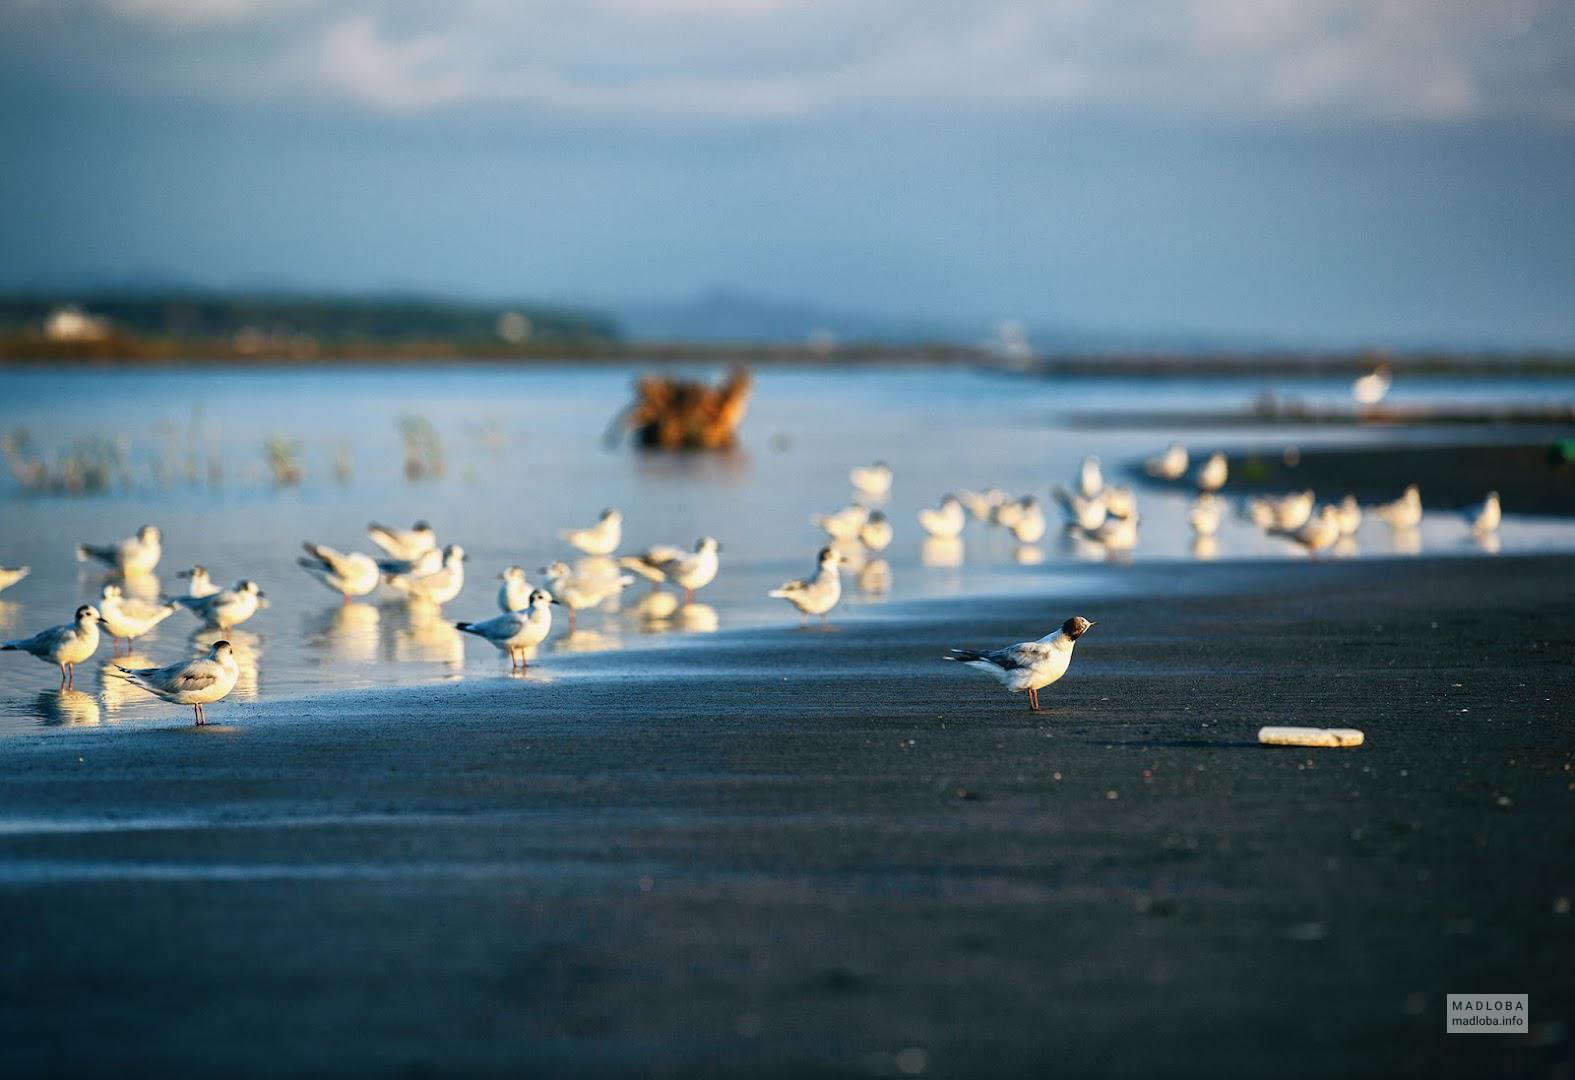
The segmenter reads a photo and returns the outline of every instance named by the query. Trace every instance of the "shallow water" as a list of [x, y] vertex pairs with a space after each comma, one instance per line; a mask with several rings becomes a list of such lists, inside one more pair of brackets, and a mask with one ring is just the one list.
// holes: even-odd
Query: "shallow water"
[[[75, 541], [109, 542], [150, 521], [163, 529], [165, 552], [155, 589], [181, 591], [175, 570], [200, 562], [219, 580], [258, 579], [272, 605], [234, 634], [244, 674], [232, 701], [213, 708], [216, 721], [238, 701], [332, 688], [502, 676], [507, 666], [489, 645], [457, 634], [449, 621], [494, 614], [497, 570], [515, 562], [532, 571], [571, 552], [556, 533], [617, 505], [626, 517], [624, 551], [714, 534], [723, 544], [723, 571], [688, 618], [651, 623], [633, 610], [648, 587], [631, 587], [621, 611], [588, 612], [572, 637], [555, 631], [539, 660], [550, 675], [554, 654], [696, 640], [714, 629], [797, 622], [795, 612], [763, 593], [785, 578], [809, 573], [822, 536], [808, 518], [849, 502], [848, 467], [880, 458], [893, 463], [898, 480], [887, 510], [897, 527], [886, 593], [861, 590], [854, 575], [838, 618], [881, 618], [887, 599], [974, 595], [1023, 586], [1054, 592], [1057, 570], [1102, 556], [1053, 537], [1025, 550], [1000, 531], [970, 523], [960, 551], [923, 543], [913, 513], [952, 489], [992, 486], [1046, 497], [1052, 484], [1069, 483], [1083, 453], [1099, 454], [1110, 475], [1165, 445], [1163, 432], [1073, 429], [1063, 421], [1075, 410], [1242, 407], [1268, 387], [1313, 403], [1345, 400], [1345, 380], [1057, 381], [950, 368], [760, 372], [741, 452], [727, 456], [651, 457], [602, 445], [601, 432], [629, 394], [631, 370], [478, 368], [334, 370], [6, 371], [0, 401], [0, 433], [28, 429], [35, 453], [64, 455], [76, 441], [97, 436], [120, 442], [124, 462], [103, 494], [27, 495], [10, 476], [0, 479], [0, 565], [30, 564], [34, 574], [0, 596], [0, 636], [18, 636], [65, 620], [78, 602], [95, 599], [106, 576], [72, 558]], [[302, 539], [371, 551], [362, 529], [371, 519], [406, 525], [420, 517], [470, 553], [466, 590], [441, 612], [415, 610], [384, 594], [346, 607], [293, 564]], [[101, 674], [108, 643], [77, 675], [77, 694], [55, 694], [55, 671], [22, 654], [0, 655], [0, 732], [49, 725], [170, 720], [181, 712]], [[1573, 400], [1575, 381], [1418, 381], [1395, 388], [1400, 402]], [[1194, 559], [1184, 496], [1138, 490], [1143, 525], [1132, 561]], [[1477, 552], [1458, 519], [1435, 513], [1412, 538], [1365, 525], [1350, 556]], [[1575, 549], [1575, 523], [1507, 515], [1498, 551]], [[203, 649], [211, 639], [179, 612], [136, 646], [137, 656], [162, 664]], [[441, 443], [443, 475], [414, 481], [406, 477], [398, 425], [419, 418]], [[1230, 520], [1211, 555], [1215, 559], [1303, 558], [1287, 545]], [[1455, 430], [1299, 429], [1293, 436], [1300, 445], [1463, 437]], [[1277, 445], [1285, 439], [1270, 430], [1188, 431], [1193, 446]], [[302, 482], [276, 486], [262, 448], [271, 436], [294, 444]], [[611, 661], [577, 668], [596, 678], [617, 674]], [[1112, 594], [1122, 587], [1119, 564], [1108, 570]]]

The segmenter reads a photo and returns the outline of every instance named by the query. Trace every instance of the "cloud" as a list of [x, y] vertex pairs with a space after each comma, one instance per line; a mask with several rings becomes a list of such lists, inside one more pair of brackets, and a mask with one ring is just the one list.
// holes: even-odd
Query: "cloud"
[[[399, 114], [504, 105], [552, 114], [764, 121], [870, 110], [1109, 110], [1239, 121], [1428, 122], [1485, 116], [1564, 126], [1575, 124], [1575, 5], [1562, 0], [978, 0], [497, 0], [92, 0], [118, 26], [181, 30], [169, 69], [202, 71], [201, 51], [215, 48], [228, 57], [264, 23], [267, 29], [236, 82], [284, 94]], [[191, 94], [211, 93], [194, 79]]]

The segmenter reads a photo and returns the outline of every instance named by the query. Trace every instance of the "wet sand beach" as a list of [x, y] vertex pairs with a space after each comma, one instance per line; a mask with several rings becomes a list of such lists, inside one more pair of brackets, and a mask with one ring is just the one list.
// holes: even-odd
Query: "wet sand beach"
[[[198, 733], [172, 710], [168, 727], [42, 731], [10, 738], [0, 768], [0, 1065], [10, 1074], [308, 1072], [737, 1075], [1558, 1076], [1572, 1058], [1575, 784], [1569, 705], [1575, 686], [1575, 558], [1522, 557], [1126, 567], [1124, 599], [1104, 599], [1105, 570], [1087, 569], [1054, 596], [920, 602], [827, 632], [743, 630], [618, 657], [623, 673], [608, 677], [595, 657], [553, 657], [526, 678], [258, 700]], [[1039, 635], [1073, 611], [1098, 620], [1039, 716], [976, 673], [938, 662], [945, 646], [992, 646]], [[1466, 1039], [1444, 1034], [1445, 992], [1529, 992], [1533, 1036]], [[1364, 728], [1368, 745], [1350, 752], [1265, 749], [1253, 743], [1260, 724], [1329, 724]]]

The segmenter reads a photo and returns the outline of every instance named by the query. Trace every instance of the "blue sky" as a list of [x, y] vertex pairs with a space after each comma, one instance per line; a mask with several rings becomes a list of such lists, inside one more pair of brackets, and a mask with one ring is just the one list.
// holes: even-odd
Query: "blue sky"
[[9, 161], [0, 174], [0, 286], [174, 280], [204, 284], [419, 290], [464, 296], [616, 303], [683, 298], [720, 285], [800, 301], [943, 322], [1007, 319], [1120, 333], [1202, 333], [1277, 343], [1575, 346], [1575, 5], [1561, 0], [1129, 0], [448, 0], [444, 3], [328, 0], [0, 0], [0, 131]]

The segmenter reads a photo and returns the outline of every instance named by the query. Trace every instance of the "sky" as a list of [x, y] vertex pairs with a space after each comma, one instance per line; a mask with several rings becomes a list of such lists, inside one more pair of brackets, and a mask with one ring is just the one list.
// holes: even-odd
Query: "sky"
[[1253, 344], [1489, 347], [1575, 347], [1575, 5], [1566, 0], [322, 0], [0, 0], [0, 288], [174, 282], [220, 287], [395, 291], [613, 306], [683, 300], [716, 288], [936, 323], [1004, 320], [1119, 334], [1206, 334]]

